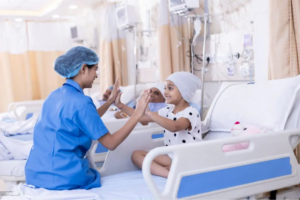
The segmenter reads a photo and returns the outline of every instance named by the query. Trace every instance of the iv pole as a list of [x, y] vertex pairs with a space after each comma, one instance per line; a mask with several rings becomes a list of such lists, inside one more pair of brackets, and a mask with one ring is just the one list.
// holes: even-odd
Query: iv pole
[[[204, 91], [204, 85], [205, 71], [206, 67], [205, 64], [206, 44], [207, 30], [207, 26], [208, 20], [209, 18], [207, 13], [206, 13], [202, 15], [188, 15], [185, 17], [190, 18], [203, 18], [204, 28], [203, 46], [202, 52], [203, 58], [201, 72], [201, 106], [201, 117], [203, 120], [203, 109]], [[194, 61], [193, 56], [194, 58], [194, 52], [193, 47], [196, 42], [196, 39], [198, 38], [193, 38], [193, 41], [191, 45], [191, 67], [193, 75], [194, 73]], [[199, 36], [197, 35], [193, 36], [195, 37]]]

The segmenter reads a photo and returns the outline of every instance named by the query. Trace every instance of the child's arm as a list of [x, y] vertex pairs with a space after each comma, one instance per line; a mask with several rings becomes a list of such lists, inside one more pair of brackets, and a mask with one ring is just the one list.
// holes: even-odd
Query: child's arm
[[[121, 95], [119, 95], [116, 99], [115, 104], [120, 110], [130, 116], [134, 113], [135, 109], [132, 108], [122, 103], [120, 100]], [[144, 125], [146, 125], [150, 122], [153, 122], [153, 120], [152, 120], [144, 114], [140, 119], [139, 122]]]
[[145, 114], [152, 120], [157, 123], [164, 128], [172, 132], [175, 132], [183, 130], [191, 127], [191, 125], [190, 121], [186, 118], [181, 118], [173, 120], [163, 117], [159, 115], [157, 114], [159, 113], [155, 113], [148, 110], [146, 110]]

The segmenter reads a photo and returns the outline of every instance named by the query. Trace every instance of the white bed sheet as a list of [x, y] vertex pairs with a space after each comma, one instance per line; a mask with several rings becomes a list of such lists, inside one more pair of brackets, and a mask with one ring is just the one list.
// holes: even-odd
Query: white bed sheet
[[0, 176], [14, 176], [21, 177], [25, 175], [25, 171], [24, 173], [25, 167], [27, 160], [7, 160], [5, 161], [0, 161]]
[[208, 132], [208, 133], [203, 140], [206, 141], [206, 140], [210, 140], [219, 139], [232, 137], [232, 136], [230, 132], [218, 131], [212, 131]]
[[[128, 172], [114, 175], [101, 178], [102, 187], [93, 189], [88, 191], [95, 193], [100, 197], [96, 200], [108, 200], [112, 199], [117, 200], [121, 199], [124, 200], [155, 200], [149, 189], [144, 179], [141, 171], [131, 171], [133, 172]], [[165, 186], [167, 179], [153, 175], [153, 179], [157, 186], [159, 190], [163, 190]], [[13, 200], [22, 199], [21, 197], [3, 197], [3, 200]], [[38, 196], [35, 196], [36, 199], [39, 199]]]
[[[99, 199], [113, 199], [132, 200], [141, 199], [146, 200], [154, 199], [144, 179], [141, 171], [134, 171], [103, 177], [101, 180], [102, 188], [92, 189], [91, 191], [99, 195]], [[157, 186], [159, 190], [163, 191], [166, 183], [167, 179], [153, 175], [153, 179]]]

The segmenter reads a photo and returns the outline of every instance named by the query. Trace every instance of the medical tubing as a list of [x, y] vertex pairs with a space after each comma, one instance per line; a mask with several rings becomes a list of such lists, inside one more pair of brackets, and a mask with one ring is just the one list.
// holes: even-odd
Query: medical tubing
[[194, 58], [194, 50], [193, 49], [194, 43], [192, 43], [191, 46], [191, 73], [194, 74], [194, 64], [193, 66]]

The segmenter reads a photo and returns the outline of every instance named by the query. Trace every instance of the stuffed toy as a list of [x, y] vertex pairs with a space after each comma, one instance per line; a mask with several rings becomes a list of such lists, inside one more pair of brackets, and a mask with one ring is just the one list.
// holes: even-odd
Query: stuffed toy
[[[232, 128], [231, 131], [231, 135], [234, 137], [238, 137], [246, 135], [250, 135], [264, 133], [267, 131], [264, 129], [262, 129], [256, 126], [250, 125], [241, 126], [240, 122], [236, 122]], [[249, 142], [245, 142], [243, 143], [239, 143], [227, 145], [223, 146], [223, 152], [235, 151], [238, 150], [247, 149], [249, 146]]]

